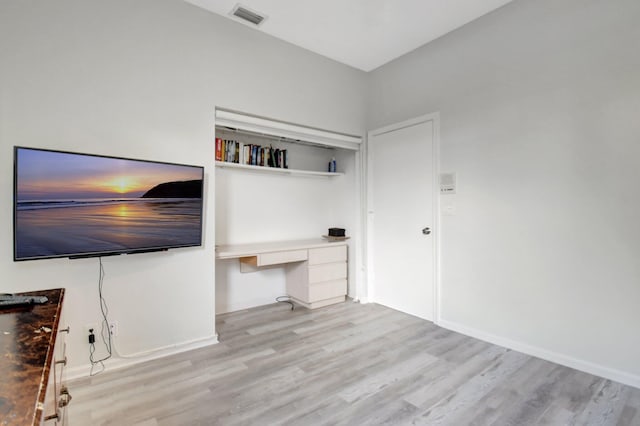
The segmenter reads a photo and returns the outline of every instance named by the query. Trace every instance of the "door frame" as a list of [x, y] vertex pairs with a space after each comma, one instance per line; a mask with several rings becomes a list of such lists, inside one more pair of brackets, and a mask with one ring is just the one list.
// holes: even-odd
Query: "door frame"
[[367, 137], [363, 144], [361, 151], [361, 168], [364, 200], [361, 205], [363, 210], [361, 215], [364, 229], [363, 258], [365, 262], [364, 269], [364, 283], [359, 290], [358, 298], [362, 303], [372, 302], [373, 290], [373, 266], [373, 220], [371, 216], [373, 212], [372, 202], [373, 198], [373, 176], [375, 172], [369, 152], [369, 143], [376, 136], [431, 121], [433, 130], [432, 159], [432, 185], [430, 189], [433, 199], [433, 207], [432, 240], [434, 257], [433, 274], [433, 323], [437, 325], [440, 321], [441, 269], [441, 261], [440, 254], [441, 240], [440, 225], [441, 221], [440, 210], [439, 178], [440, 172], [440, 112], [434, 112], [372, 130], [367, 132]]

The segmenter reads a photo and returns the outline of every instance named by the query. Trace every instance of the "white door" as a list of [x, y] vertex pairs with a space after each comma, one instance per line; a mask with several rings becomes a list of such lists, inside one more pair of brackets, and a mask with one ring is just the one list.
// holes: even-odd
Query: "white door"
[[433, 322], [435, 315], [435, 251], [437, 247], [435, 238], [434, 203], [435, 184], [434, 173], [437, 167], [434, 144], [437, 114], [386, 127], [369, 133], [368, 144], [369, 199], [368, 206], [368, 245], [369, 297], [372, 301]]

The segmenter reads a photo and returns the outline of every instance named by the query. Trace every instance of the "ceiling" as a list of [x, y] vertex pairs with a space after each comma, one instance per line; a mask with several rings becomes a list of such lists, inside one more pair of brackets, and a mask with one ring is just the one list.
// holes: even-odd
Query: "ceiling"
[[513, 0], [240, 0], [240, 6], [268, 17], [257, 27], [231, 15], [232, 9], [238, 4], [238, 0], [184, 0], [190, 3], [215, 13], [250, 26], [260, 31], [350, 66], [366, 71], [370, 71], [447, 33]]

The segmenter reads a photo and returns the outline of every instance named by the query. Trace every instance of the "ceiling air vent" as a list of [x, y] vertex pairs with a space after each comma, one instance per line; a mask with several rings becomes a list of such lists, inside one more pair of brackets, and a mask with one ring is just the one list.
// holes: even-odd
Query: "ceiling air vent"
[[259, 26], [267, 17], [238, 4], [232, 9], [231, 15], [241, 19], [250, 23], [254, 25]]

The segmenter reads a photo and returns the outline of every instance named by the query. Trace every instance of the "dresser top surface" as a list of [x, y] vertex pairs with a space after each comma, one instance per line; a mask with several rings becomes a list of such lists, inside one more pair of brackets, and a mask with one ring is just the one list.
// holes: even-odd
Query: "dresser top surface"
[[222, 245], [216, 246], [216, 259], [231, 259], [243, 257], [254, 256], [265, 253], [293, 250], [320, 248], [333, 246], [346, 245], [346, 241], [330, 241], [326, 239], [319, 239], [293, 240], [247, 244], [229, 245]]
[[0, 381], [0, 425], [16, 425], [39, 424], [41, 418], [49, 374], [61, 311], [64, 289], [55, 289], [17, 294], [45, 296], [49, 299], [45, 304], [0, 309], [0, 370], [2, 374]]

